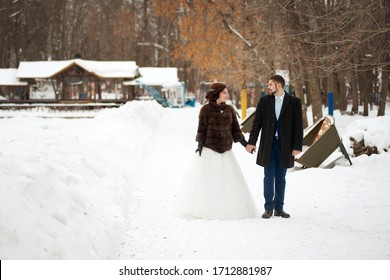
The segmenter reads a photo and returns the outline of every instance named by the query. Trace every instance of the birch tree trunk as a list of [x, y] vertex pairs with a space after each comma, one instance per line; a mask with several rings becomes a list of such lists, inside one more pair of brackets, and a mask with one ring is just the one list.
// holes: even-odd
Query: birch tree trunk
[[313, 71], [309, 71], [308, 76], [308, 81], [309, 91], [312, 109], [313, 124], [323, 117], [322, 108], [321, 92], [320, 89], [318, 81]]
[[343, 114], [346, 112], [347, 108], [347, 99], [346, 92], [345, 79], [345, 75], [343, 71], [339, 71], [338, 73], [339, 91], [340, 92], [339, 97], [339, 105], [340, 113]]
[[377, 116], [384, 116], [385, 114], [386, 102], [389, 95], [389, 77], [390, 67], [388, 64], [387, 67], [384, 68], [382, 72], [382, 83], [381, 94], [378, 111]]

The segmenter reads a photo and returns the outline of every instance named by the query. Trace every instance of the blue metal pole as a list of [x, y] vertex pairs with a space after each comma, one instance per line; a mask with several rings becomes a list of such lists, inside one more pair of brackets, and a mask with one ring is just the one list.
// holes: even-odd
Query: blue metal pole
[[333, 92], [328, 92], [327, 96], [328, 100], [328, 114], [332, 116], [333, 116], [334, 106], [334, 96]]

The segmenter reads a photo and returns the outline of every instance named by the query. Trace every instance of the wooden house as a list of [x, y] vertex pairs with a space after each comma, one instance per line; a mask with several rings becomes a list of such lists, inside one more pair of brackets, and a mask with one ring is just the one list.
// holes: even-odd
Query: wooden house
[[68, 101], [83, 101], [126, 100], [132, 99], [130, 93], [125, 91], [122, 83], [133, 80], [137, 75], [138, 71], [138, 67], [134, 61], [94, 61], [78, 59], [58, 61], [26, 61], [20, 63], [17, 73], [17, 79], [28, 83], [29, 98], [33, 100]]

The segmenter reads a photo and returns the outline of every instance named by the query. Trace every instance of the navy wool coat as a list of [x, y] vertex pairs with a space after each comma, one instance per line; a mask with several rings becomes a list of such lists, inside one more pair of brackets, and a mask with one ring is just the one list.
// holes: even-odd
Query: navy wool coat
[[[281, 142], [282, 167], [289, 168], [294, 166], [294, 156], [292, 156], [292, 150], [298, 150], [302, 151], [303, 133], [303, 126], [301, 102], [300, 99], [285, 92], [283, 103], [279, 119], [280, 125], [279, 137]], [[255, 146], [261, 130], [260, 145], [257, 156], [257, 164], [265, 167], [269, 165], [271, 158], [272, 145], [275, 132], [276, 119], [275, 112], [275, 95], [264, 95], [260, 100], [257, 107], [250, 136], [248, 143]]]

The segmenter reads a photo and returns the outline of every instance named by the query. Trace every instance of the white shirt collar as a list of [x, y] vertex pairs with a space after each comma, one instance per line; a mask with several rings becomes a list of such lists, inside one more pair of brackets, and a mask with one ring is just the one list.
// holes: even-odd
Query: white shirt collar
[[275, 96], [275, 99], [279, 99], [283, 102], [285, 95], [285, 91], [282, 96], [279, 97]]

